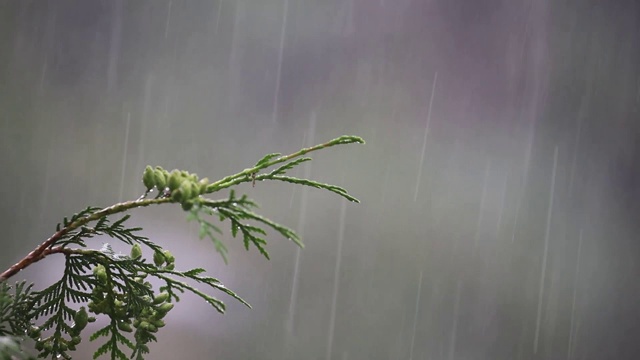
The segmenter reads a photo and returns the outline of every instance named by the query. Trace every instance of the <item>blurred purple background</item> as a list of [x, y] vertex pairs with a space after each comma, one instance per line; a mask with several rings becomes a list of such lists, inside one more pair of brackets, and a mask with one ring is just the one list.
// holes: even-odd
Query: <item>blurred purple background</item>
[[[300, 251], [285, 239], [269, 236], [270, 262], [226, 234], [231, 259], [226, 267], [209, 242], [200, 241], [178, 206], [135, 210], [132, 222], [145, 228], [144, 234], [175, 252], [179, 268], [203, 266], [253, 305], [252, 311], [226, 297], [229, 313], [221, 315], [195, 297], [186, 297], [171, 314], [148, 359], [569, 359], [639, 359], [640, 305], [638, 220], [640, 171], [638, 111], [640, 107], [640, 4], [633, 1], [376, 0], [148, 1], [8, 1], [0, 1], [0, 223], [3, 233], [0, 261], [6, 268], [50, 235], [58, 221], [88, 205], [103, 206], [138, 197], [144, 190], [140, 180], [145, 164], [184, 169], [215, 179], [240, 171], [271, 151], [286, 153], [345, 134], [362, 135], [368, 145], [330, 149], [316, 154], [313, 163], [293, 173], [344, 186], [363, 203], [357, 206], [322, 191], [266, 182], [237, 188], [263, 204], [261, 213], [300, 232], [307, 247]], [[48, 258], [20, 274], [41, 287], [59, 276], [61, 259]], [[76, 358], [88, 358], [97, 345], [85, 340]], [[96, 239], [96, 249], [109, 239]]]

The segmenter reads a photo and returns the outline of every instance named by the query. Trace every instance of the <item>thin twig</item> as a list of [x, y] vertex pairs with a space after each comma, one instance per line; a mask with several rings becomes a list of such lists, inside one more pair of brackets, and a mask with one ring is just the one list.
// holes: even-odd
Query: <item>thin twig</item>
[[104, 217], [129, 210], [135, 208], [158, 204], [171, 202], [172, 199], [164, 198], [162, 199], [147, 199], [139, 201], [130, 201], [116, 204], [101, 210], [90, 215], [77, 220], [53, 234], [50, 238], [38, 246], [25, 257], [21, 260], [4, 271], [0, 276], [0, 282], [5, 281], [25, 268], [51, 254], [62, 252], [61, 249], [55, 251], [50, 247], [54, 244], [68, 233], [90, 222], [98, 220]]

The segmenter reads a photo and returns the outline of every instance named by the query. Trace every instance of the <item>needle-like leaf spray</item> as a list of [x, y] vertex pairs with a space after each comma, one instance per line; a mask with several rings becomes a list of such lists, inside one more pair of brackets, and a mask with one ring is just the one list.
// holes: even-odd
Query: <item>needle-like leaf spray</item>
[[[204, 275], [205, 269], [177, 270], [174, 254], [140, 234], [143, 228], [128, 226], [129, 210], [153, 205], [178, 204], [188, 213], [187, 220], [198, 222], [200, 239], [209, 238], [226, 263], [228, 250], [219, 237], [223, 231], [216, 223], [229, 222], [232, 237], [241, 237], [245, 248], [255, 247], [267, 260], [266, 239], [268, 232], [274, 232], [302, 247], [301, 239], [294, 231], [256, 213], [257, 204], [245, 195], [237, 196], [232, 187], [245, 182], [279, 181], [327, 190], [354, 202], [359, 202], [342, 187], [287, 175], [288, 170], [312, 159], [304, 156], [313, 151], [344, 144], [365, 143], [359, 136], [342, 136], [328, 142], [303, 149], [289, 155], [267, 154], [252, 167], [214, 182], [183, 170], [168, 171], [159, 166], [145, 168], [141, 179], [146, 191], [136, 200], [118, 203], [105, 208], [88, 207], [57, 224], [54, 234], [18, 262], [0, 274], [0, 359], [32, 359], [20, 346], [26, 337], [34, 340], [38, 358], [71, 359], [71, 354], [82, 340], [86, 326], [98, 318], [106, 318], [106, 324], [89, 336], [89, 341], [100, 342], [93, 358], [106, 357], [112, 359], [143, 359], [150, 350], [148, 344], [157, 341], [156, 334], [166, 324], [164, 318], [185, 291], [195, 294], [221, 313], [225, 312], [225, 303], [208, 293], [189, 284], [195, 283], [210, 291], [217, 291], [227, 294], [250, 308], [249, 304], [215, 278]], [[54, 254], [64, 255], [65, 267], [60, 280], [42, 290], [35, 290], [23, 281], [10, 285], [7, 280], [34, 263]], [[106, 236], [132, 247], [128, 255], [116, 253], [108, 243], [92, 250], [90, 240], [97, 236]], [[211, 199], [207, 196], [231, 187], [228, 197], [221, 199]], [[155, 290], [148, 278], [154, 278], [163, 284]]]

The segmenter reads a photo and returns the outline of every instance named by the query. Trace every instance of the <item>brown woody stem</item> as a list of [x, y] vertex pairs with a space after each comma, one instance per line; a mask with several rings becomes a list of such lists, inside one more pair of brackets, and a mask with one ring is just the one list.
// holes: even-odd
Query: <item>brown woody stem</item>
[[65, 252], [64, 248], [60, 247], [53, 247], [54, 244], [68, 233], [85, 225], [90, 222], [98, 220], [104, 217], [129, 210], [135, 208], [158, 204], [171, 202], [171, 198], [161, 198], [159, 199], [148, 199], [131, 201], [115, 204], [109, 207], [103, 209], [90, 215], [77, 220], [69, 224], [55, 233], [48, 239], [33, 250], [25, 257], [0, 274], [0, 282], [5, 281], [25, 268], [51, 254]]

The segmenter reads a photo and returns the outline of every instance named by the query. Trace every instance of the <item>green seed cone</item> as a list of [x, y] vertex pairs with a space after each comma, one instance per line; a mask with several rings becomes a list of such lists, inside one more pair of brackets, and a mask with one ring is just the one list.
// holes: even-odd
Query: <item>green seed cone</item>
[[154, 171], [152, 167], [151, 166], [147, 166], [143, 174], [143, 183], [147, 190], [151, 190], [155, 185]]
[[158, 304], [166, 302], [169, 298], [169, 293], [165, 292], [163, 292], [154, 297], [153, 303], [157, 305]]
[[164, 171], [165, 170], [156, 168], [154, 171], [154, 176], [155, 184], [159, 191], [160, 191], [164, 190], [167, 186], [167, 179]]
[[184, 198], [184, 197], [180, 189], [177, 189], [171, 192], [171, 199], [176, 202], [181, 202]]
[[163, 255], [167, 263], [173, 263], [175, 262], [175, 258], [171, 252], [167, 250], [164, 250], [163, 253]]
[[209, 179], [207, 178], [202, 178], [198, 183], [199, 190], [198, 191], [199, 195], [201, 195], [206, 193], [206, 189], [209, 184]]
[[155, 251], [153, 257], [153, 259], [154, 263], [157, 267], [162, 266], [165, 261], [165, 256], [159, 251]]
[[190, 182], [191, 194], [192, 192], [192, 198], [197, 198], [200, 194], [200, 186], [198, 182], [194, 181], [192, 182]]
[[163, 320], [159, 319], [154, 319], [156, 320], [151, 320], [151, 323], [158, 328], [164, 327], [165, 326], [165, 322]]
[[81, 337], [79, 336], [73, 336], [71, 340], [71, 343], [75, 345], [78, 345], [81, 341]]
[[28, 335], [32, 338], [36, 338], [40, 337], [41, 333], [41, 329], [39, 327], [35, 326], [31, 326], [28, 331]]
[[174, 306], [174, 304], [172, 303], [164, 303], [158, 307], [157, 310], [159, 314], [165, 314], [169, 312]]
[[83, 306], [78, 310], [74, 316], [75, 328], [79, 331], [83, 330], [87, 325], [88, 323], [89, 317], [85, 307]]
[[182, 201], [181, 206], [184, 211], [188, 211], [191, 210], [194, 204], [192, 200], [187, 200], [183, 202]]
[[108, 280], [106, 270], [104, 266], [102, 265], [98, 265], [93, 269], [93, 273], [96, 277], [102, 284], [106, 284]]
[[168, 183], [167, 184], [171, 192], [179, 188], [182, 183], [185, 179], [183, 175], [181, 174], [179, 170], [174, 170], [171, 171], [171, 172], [168, 179]]
[[125, 332], [132, 332], [133, 330], [130, 324], [126, 322], [120, 321], [116, 323], [118, 328], [119, 329]]
[[188, 200], [193, 198], [193, 193], [192, 182], [188, 181], [184, 181], [177, 190], [182, 194], [182, 200]]
[[133, 245], [131, 249], [130, 256], [132, 259], [136, 260], [142, 257], [142, 250], [140, 244], [137, 243]]

